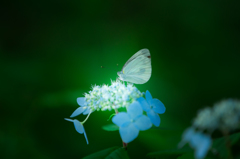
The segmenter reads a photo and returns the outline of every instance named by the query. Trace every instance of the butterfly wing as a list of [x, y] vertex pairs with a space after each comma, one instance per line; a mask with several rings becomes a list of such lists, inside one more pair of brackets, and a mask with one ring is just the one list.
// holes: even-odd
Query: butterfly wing
[[124, 65], [122, 69], [122, 71], [124, 67], [133, 60], [137, 58], [139, 56], [143, 55], [150, 58], [151, 59], [150, 53], [148, 49], [142, 49], [140, 50], [131, 57]]
[[151, 67], [151, 58], [150, 53], [148, 49], [142, 49], [136, 53], [127, 61], [123, 67], [122, 71], [123, 75], [122, 77], [124, 81], [127, 81], [138, 84], [142, 84], [145, 83], [150, 79], [151, 75], [152, 68]]

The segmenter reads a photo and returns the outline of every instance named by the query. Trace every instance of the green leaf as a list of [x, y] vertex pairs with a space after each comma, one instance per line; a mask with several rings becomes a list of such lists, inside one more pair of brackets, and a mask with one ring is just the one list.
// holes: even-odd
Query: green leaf
[[126, 150], [125, 149], [121, 147], [121, 148], [118, 149], [114, 151], [105, 158], [106, 159], [130, 159], [128, 155]]
[[[214, 140], [213, 139], [213, 143], [212, 148], [216, 150], [220, 157], [225, 158], [229, 157], [228, 156], [228, 149], [227, 151], [225, 140], [226, 140], [225, 136]], [[239, 142], [240, 138], [240, 133], [236, 133], [229, 136], [230, 145], [232, 146], [237, 143], [238, 140]]]
[[[194, 159], [194, 152], [189, 153], [183, 154], [183, 155], [178, 157], [177, 159]], [[206, 159], [211, 159], [211, 158], [207, 156], [208, 157], [203, 158]]]
[[193, 150], [189, 147], [185, 147], [181, 149], [179, 149], [165, 150], [154, 152], [148, 153], [146, 157], [148, 158], [152, 158], [159, 159], [157, 158], [161, 159], [159, 158], [163, 159], [166, 158], [171, 159], [169, 158], [174, 158], [174, 159], [183, 154], [188, 152], [192, 152]]
[[187, 153], [182, 155], [177, 158], [178, 159], [193, 159], [194, 157], [194, 153], [192, 151], [191, 153]]
[[117, 159], [129, 159], [129, 157], [126, 150], [125, 149], [121, 147], [115, 146], [116, 147], [109, 148], [95, 153], [85, 157], [82, 159], [114, 159], [112, 158]]
[[170, 130], [175, 131], [181, 131], [181, 134], [183, 130], [178, 128], [168, 127], [157, 127], [153, 125], [150, 129], [159, 130], [168, 130], [172, 131]]
[[102, 130], [103, 129], [106, 131], [115, 131], [119, 130], [119, 127], [117, 125], [113, 124], [107, 124], [109, 125], [102, 126]]

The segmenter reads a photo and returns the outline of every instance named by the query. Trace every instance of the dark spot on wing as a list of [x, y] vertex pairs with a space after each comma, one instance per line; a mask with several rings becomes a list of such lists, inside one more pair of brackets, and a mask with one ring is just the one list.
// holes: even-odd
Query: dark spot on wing
[[151, 58], [151, 56], [147, 56], [147, 58]]

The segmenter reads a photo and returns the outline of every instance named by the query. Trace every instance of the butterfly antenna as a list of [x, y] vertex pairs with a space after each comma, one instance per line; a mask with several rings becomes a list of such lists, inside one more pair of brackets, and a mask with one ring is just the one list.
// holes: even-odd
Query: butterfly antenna
[[106, 68], [116, 72], [118, 70], [116, 70], [102, 66], [100, 67], [102, 68]]

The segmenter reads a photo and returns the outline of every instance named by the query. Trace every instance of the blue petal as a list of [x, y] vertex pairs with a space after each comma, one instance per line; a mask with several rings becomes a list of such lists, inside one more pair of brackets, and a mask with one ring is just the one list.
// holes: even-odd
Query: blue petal
[[143, 115], [139, 117], [134, 123], [134, 125], [135, 125], [137, 129], [141, 130], [145, 130], [149, 129], [152, 125], [151, 121], [147, 116]]
[[85, 131], [84, 130], [83, 126], [78, 120], [74, 119], [74, 123], [73, 121], [76, 131], [81, 134]]
[[78, 108], [74, 111], [70, 117], [72, 118], [78, 116], [79, 115], [85, 110], [84, 107], [80, 107]]
[[142, 113], [143, 111], [141, 106], [139, 102], [137, 101], [134, 102], [130, 105], [129, 106], [127, 110], [127, 112], [131, 119], [134, 119], [141, 115], [142, 115]]
[[118, 126], [120, 127], [125, 123], [130, 122], [130, 119], [128, 114], [123, 112], [121, 112], [119, 113], [112, 118], [112, 122]]
[[84, 106], [85, 100], [85, 98], [83, 97], [79, 97], [78, 99], [77, 97], [77, 102], [80, 106]]
[[191, 127], [187, 129], [186, 129], [183, 134], [183, 140], [188, 142], [191, 141], [192, 138], [195, 133], [194, 129]]
[[206, 156], [208, 151], [210, 147], [212, 142], [210, 137], [206, 135], [203, 134], [202, 133], [200, 139], [202, 140], [200, 141], [195, 149], [196, 149], [195, 152], [195, 158], [200, 159], [206, 158], [204, 157]]
[[74, 120], [66, 118], [63, 118], [66, 120], [72, 122], [74, 122]]
[[196, 148], [200, 145], [198, 144], [202, 142], [203, 139], [204, 141], [204, 138], [202, 134], [198, 132], [197, 132], [191, 136], [189, 143], [191, 147]]
[[160, 119], [159, 115], [152, 110], [151, 109], [148, 113], [147, 111], [147, 114], [153, 124], [158, 127], [160, 124]]
[[165, 106], [164, 105], [161, 101], [157, 99], [153, 99], [152, 102], [152, 104], [153, 108], [152, 108], [155, 112], [159, 114], [163, 114], [166, 110]]
[[85, 111], [84, 109], [83, 115], [85, 115], [89, 114], [91, 109], [89, 108], [91, 107], [86, 107], [88, 106], [84, 107]]
[[72, 120], [73, 119], [63, 118], [66, 120], [74, 123], [75, 128], [77, 132], [81, 134], [84, 133], [84, 134], [87, 144], [89, 144], [85, 130], [82, 124], [77, 120], [76, 119]]
[[152, 105], [152, 97], [149, 91], [147, 89], [145, 96], [146, 99], [149, 105]]
[[120, 135], [122, 139], [125, 143], [128, 143], [132, 141], [138, 136], [139, 132], [139, 130], [132, 124], [127, 125], [129, 126], [122, 128], [124, 127], [120, 127], [119, 129]]
[[150, 106], [147, 102], [143, 97], [138, 98], [137, 100], [141, 105], [142, 109], [147, 112], [150, 110]]
[[126, 127], [133, 122], [130, 121], [128, 121], [124, 123], [120, 126], [122, 127]]
[[63, 118], [66, 120], [74, 123], [75, 128], [78, 133], [82, 134], [84, 131], [83, 125], [77, 120], [76, 119], [72, 120], [67, 118]]
[[87, 136], [85, 131], [84, 129], [84, 134], [87, 144], [89, 144]]
[[187, 129], [186, 129], [183, 134], [182, 136], [182, 140], [181, 141], [178, 145], [179, 148], [183, 147], [186, 143], [191, 141], [192, 138], [195, 133], [195, 130], [191, 127]]

